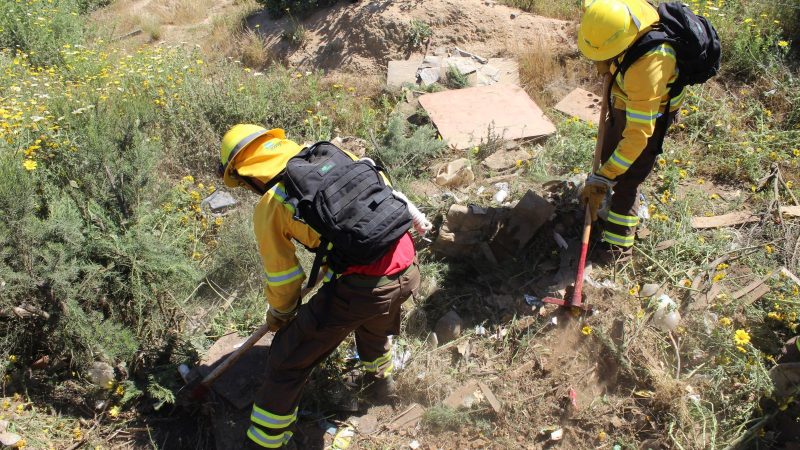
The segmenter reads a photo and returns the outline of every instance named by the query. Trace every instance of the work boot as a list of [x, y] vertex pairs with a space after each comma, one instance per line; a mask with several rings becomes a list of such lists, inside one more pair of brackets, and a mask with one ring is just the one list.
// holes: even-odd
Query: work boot
[[398, 398], [396, 383], [391, 375], [380, 377], [373, 373], [366, 373], [363, 379], [362, 386], [362, 391], [367, 399], [374, 404], [386, 404], [391, 403]]
[[[250, 439], [246, 438], [245, 446], [245, 450], [264, 450], [265, 447], [263, 447], [257, 444]], [[284, 450], [296, 450], [299, 448], [295, 442], [295, 438], [294, 437], [285, 444], [277, 449]]]
[[598, 243], [593, 247], [588, 259], [596, 266], [610, 267], [619, 264], [628, 262], [632, 257], [632, 247], [623, 247], [607, 243], [604, 241]]

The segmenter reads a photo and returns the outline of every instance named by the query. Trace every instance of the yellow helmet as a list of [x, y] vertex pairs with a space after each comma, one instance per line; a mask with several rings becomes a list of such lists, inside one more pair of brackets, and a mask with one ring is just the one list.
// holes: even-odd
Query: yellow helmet
[[578, 47], [582, 54], [593, 61], [603, 61], [611, 59], [625, 51], [629, 46], [633, 44], [640, 32], [656, 23], [659, 19], [656, 9], [644, 0], [594, 0], [586, 5], [578, 33]]
[[228, 178], [229, 163], [235, 158], [237, 154], [249, 144], [265, 134], [269, 132], [267, 129], [258, 125], [246, 124], [238, 124], [231, 128], [223, 137], [221, 145], [219, 171], [219, 175]]

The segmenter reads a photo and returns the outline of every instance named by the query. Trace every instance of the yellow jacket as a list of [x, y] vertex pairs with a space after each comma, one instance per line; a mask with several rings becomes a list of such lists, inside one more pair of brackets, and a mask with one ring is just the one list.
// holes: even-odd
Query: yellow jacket
[[255, 207], [253, 220], [254, 230], [266, 277], [265, 295], [270, 305], [279, 311], [286, 312], [292, 309], [299, 298], [302, 284], [306, 276], [296, 255], [295, 240], [310, 249], [318, 247], [320, 243], [320, 235], [307, 225], [293, 218], [295, 208], [285, 201], [286, 195], [283, 183], [278, 183], [263, 196]]
[[[655, 48], [633, 63], [624, 75], [620, 73], [616, 78], [612, 87], [613, 107], [626, 111], [626, 125], [616, 149], [609, 160], [598, 170], [598, 174], [612, 180], [626, 172], [643, 151], [649, 138], [653, 135], [657, 119], [662, 115], [669, 97], [668, 85], [677, 78], [678, 72], [675, 52], [671, 45], [665, 43]], [[671, 100], [670, 111], [679, 110], [684, 98], [685, 90]], [[609, 70], [612, 75], [616, 72], [616, 64], [611, 63]], [[650, 29], [642, 30], [641, 36]], [[619, 57], [620, 62], [624, 54]]]

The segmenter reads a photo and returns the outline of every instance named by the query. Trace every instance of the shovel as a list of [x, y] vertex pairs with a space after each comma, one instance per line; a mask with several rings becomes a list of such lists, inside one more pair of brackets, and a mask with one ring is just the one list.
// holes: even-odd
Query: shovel
[[[583, 234], [581, 243], [582, 247], [578, 264], [576, 279], [573, 292], [570, 299], [560, 299], [552, 297], [544, 297], [541, 302], [553, 304], [564, 307], [568, 307], [581, 309], [585, 311], [590, 311], [591, 307], [583, 303], [582, 292], [585, 266], [588, 250], [591, 232], [592, 218], [589, 205], [587, 204], [585, 210]], [[608, 95], [604, 95], [604, 99], [601, 108], [596, 145], [594, 155], [592, 173], [596, 172], [600, 164], [602, 147], [605, 131], [606, 120], [608, 112]], [[604, 75], [603, 92], [607, 93], [611, 83], [612, 79], [610, 74]]]
[[[269, 324], [265, 323], [252, 333], [244, 343], [243, 343], [220, 364], [214, 370], [199, 381], [195, 380], [190, 381], [186, 387], [190, 391], [189, 398], [195, 401], [201, 401], [205, 399], [211, 389], [214, 382], [227, 371], [249, 351], [269, 332]], [[307, 287], [301, 290], [300, 302], [309, 293], [316, 287], [323, 278], [325, 274], [320, 274], [317, 278], [313, 286]]]

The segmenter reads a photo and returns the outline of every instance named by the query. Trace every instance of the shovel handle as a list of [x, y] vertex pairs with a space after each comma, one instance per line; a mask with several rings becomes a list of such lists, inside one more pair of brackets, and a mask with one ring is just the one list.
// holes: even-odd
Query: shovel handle
[[[579, 308], [582, 304], [582, 290], [584, 273], [591, 233], [592, 220], [590, 207], [587, 202], [585, 210], [583, 234], [581, 244], [581, 250], [571, 305]], [[604, 74], [603, 87], [603, 91], [604, 95], [600, 113], [600, 121], [598, 125], [598, 132], [593, 161], [592, 173], [596, 172], [600, 165], [603, 142], [605, 134], [606, 122], [609, 109], [608, 98], [606, 94], [610, 87], [612, 80], [611, 73]]]

